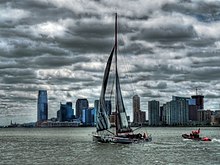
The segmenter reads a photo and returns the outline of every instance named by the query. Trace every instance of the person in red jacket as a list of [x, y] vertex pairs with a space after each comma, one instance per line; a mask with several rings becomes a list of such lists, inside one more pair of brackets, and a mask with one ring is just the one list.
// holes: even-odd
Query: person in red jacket
[[199, 138], [200, 131], [200, 127], [197, 131], [191, 131], [193, 132], [189, 135], [193, 138]]

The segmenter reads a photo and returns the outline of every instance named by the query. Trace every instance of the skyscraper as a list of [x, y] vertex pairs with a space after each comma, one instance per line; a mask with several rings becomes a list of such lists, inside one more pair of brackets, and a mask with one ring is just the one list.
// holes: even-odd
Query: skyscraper
[[84, 126], [94, 126], [96, 123], [96, 113], [94, 108], [89, 108], [87, 109], [83, 109], [82, 112], [82, 122]]
[[196, 100], [196, 104], [199, 110], [200, 109], [204, 109], [204, 96], [202, 95], [195, 95], [191, 96], [193, 100], [194, 98]]
[[139, 117], [140, 105], [140, 97], [138, 95], [134, 95], [133, 98], [133, 121], [134, 123], [138, 123], [139, 118], [138, 115]]
[[173, 100], [171, 101], [166, 103], [163, 107], [165, 111], [166, 115], [166, 124], [171, 125], [184, 125], [188, 123], [189, 117], [189, 109], [188, 100], [185, 98], [179, 98], [175, 100]]
[[139, 124], [143, 124], [146, 120], [146, 112], [140, 110], [140, 97], [138, 95], [134, 95], [133, 98], [133, 122], [135, 125]]
[[38, 95], [37, 111], [37, 121], [39, 122], [43, 121], [48, 120], [48, 106], [47, 91], [45, 90], [39, 90]]
[[97, 111], [99, 107], [99, 100], [95, 100], [94, 103], [94, 109]]
[[198, 108], [196, 104], [196, 100], [194, 99], [189, 99], [189, 120], [192, 121], [197, 121], [197, 112]]
[[138, 95], [134, 95], [133, 98], [133, 111], [136, 112], [140, 110], [140, 97]]
[[148, 101], [148, 113], [149, 125], [154, 126], [159, 125], [160, 120], [159, 113], [160, 115], [160, 110], [159, 101], [153, 100], [152, 101]]
[[82, 110], [84, 109], [88, 109], [89, 108], [89, 104], [87, 99], [77, 99], [76, 104], [76, 118], [81, 118], [82, 116]]
[[57, 117], [58, 121], [62, 122], [65, 121], [71, 121], [73, 119], [74, 115], [72, 107], [72, 102], [68, 102], [65, 104], [60, 104], [60, 110], [57, 111]]
[[198, 114], [197, 116], [198, 110], [203, 110], [204, 108], [204, 96], [202, 95], [196, 95], [198, 94], [191, 96], [192, 98], [193, 101], [194, 99], [194, 104], [189, 107], [190, 108], [189, 115], [189, 119], [193, 121], [198, 121]]

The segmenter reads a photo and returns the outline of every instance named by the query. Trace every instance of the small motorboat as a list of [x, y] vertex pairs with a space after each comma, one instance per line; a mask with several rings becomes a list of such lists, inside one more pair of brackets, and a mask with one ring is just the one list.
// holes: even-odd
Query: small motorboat
[[191, 135], [186, 134], [182, 134], [182, 137], [185, 139], [189, 139], [199, 141], [211, 141], [211, 139], [207, 137], [201, 137], [199, 136], [200, 132], [200, 127], [199, 129], [195, 131], [191, 131], [193, 132], [189, 134]]
[[199, 141], [211, 141], [211, 139], [207, 137], [195, 137], [191, 135], [186, 134], [182, 134], [182, 137], [185, 139], [189, 139]]

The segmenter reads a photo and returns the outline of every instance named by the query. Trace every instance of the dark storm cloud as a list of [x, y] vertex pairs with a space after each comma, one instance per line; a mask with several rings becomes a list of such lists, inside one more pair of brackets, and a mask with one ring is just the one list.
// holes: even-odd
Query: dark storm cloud
[[126, 54], [138, 55], [143, 53], [144, 52], [146, 54], [153, 54], [154, 52], [153, 53], [153, 48], [149, 47], [146, 46], [145, 43], [135, 42], [131, 43], [128, 44], [130, 45], [125, 45], [121, 46], [122, 48], [122, 49], [121, 53]]
[[193, 37], [196, 35], [194, 30], [192, 26], [188, 26], [184, 27], [183, 25], [178, 25], [175, 24], [171, 25], [167, 25], [160, 27], [151, 28], [147, 28], [141, 29], [139, 34], [137, 34], [133, 40], [141, 39], [142, 40], [154, 40], [158, 41], [163, 40], [176, 40], [180, 41], [183, 39], [185, 39]]
[[[78, 1], [60, 0], [34, 0], [30, 1], [8, 0], [1, 0], [0, 5], [0, 81], [1, 101], [0, 114], [13, 115], [21, 108], [21, 116], [29, 111], [36, 114], [36, 106], [37, 90], [42, 89], [48, 90], [50, 105], [50, 114], [55, 114], [59, 106], [59, 102], [69, 100], [75, 100], [79, 97], [87, 97], [91, 103], [99, 97], [104, 69], [109, 54], [114, 44], [114, 13], [118, 11], [118, 40], [120, 72], [123, 93], [126, 103], [132, 97], [128, 95], [132, 89], [130, 85], [136, 88], [136, 93], [147, 100], [157, 99], [163, 103], [170, 100], [172, 95], [177, 95], [189, 97], [194, 89], [199, 86], [203, 89], [203, 93], [207, 99], [206, 106], [214, 108], [219, 100], [219, 91], [213, 89], [220, 89], [219, 82], [220, 64], [220, 30], [220, 2], [216, 0], [198, 1], [171, 0], [153, 1], [149, 0], [127, 1], [116, 0], [110, 1], [106, 0], [92, 1], [82, 0]], [[12, 99], [16, 104], [10, 103]]]
[[220, 2], [218, 1], [191, 1], [182, 1], [182, 3], [173, 3], [165, 4], [162, 8], [162, 10], [167, 11], [177, 12], [189, 15], [196, 18], [197, 19], [202, 22], [206, 22], [219, 21], [220, 17], [219, 18], [220, 13], [219, 10], [220, 6]]
[[205, 67], [204, 69], [204, 67], [200, 69], [192, 70], [192, 72], [187, 78], [191, 80], [192, 81], [197, 81], [195, 82], [200, 81], [207, 82], [207, 83], [211, 81], [209, 80], [220, 80], [220, 67], [216, 68], [211, 68]]
[[214, 99], [212, 98], [217, 99], [215, 98], [219, 99], [220, 97], [219, 95], [213, 94], [207, 94], [206, 97], [210, 99]]
[[111, 50], [108, 48], [111, 47], [113, 44], [109, 41], [103, 41], [103, 39], [92, 38], [88, 38], [76, 37], [72, 39], [59, 39], [56, 41], [60, 42], [60, 46], [66, 48], [73, 49], [75, 52], [80, 53], [98, 53], [107, 51]]
[[59, 56], [54, 56], [47, 54], [48, 55], [40, 56], [38, 57], [33, 60], [32, 65], [36, 65], [36, 69], [37, 67], [42, 68], [55, 68], [65, 66], [72, 65], [76, 63], [83, 62], [81, 61], [85, 62], [85, 63], [90, 61], [89, 57], [81, 56], [82, 57], [75, 55], [77, 56], [70, 56], [70, 54], [68, 58], [68, 56], [63, 56], [57, 57]]

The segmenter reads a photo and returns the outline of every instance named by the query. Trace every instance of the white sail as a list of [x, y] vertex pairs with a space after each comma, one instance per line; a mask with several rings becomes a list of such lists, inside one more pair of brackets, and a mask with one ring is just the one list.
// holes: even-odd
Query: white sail
[[105, 102], [105, 97], [106, 89], [108, 81], [110, 69], [111, 69], [111, 65], [113, 57], [114, 48], [113, 48], [108, 60], [105, 70], [104, 75], [102, 86], [100, 98], [99, 105], [97, 112], [97, 131], [99, 131], [106, 130], [110, 128], [110, 123], [109, 118], [106, 112], [107, 110]]
[[[123, 99], [121, 91], [119, 79], [118, 72], [116, 69], [116, 104], [117, 120], [117, 130], [116, 130], [118, 133], [123, 132], [128, 132], [132, 131], [129, 125], [128, 124], [127, 116], [123, 101]], [[117, 70], [117, 67], [116, 68]]]
[[[101, 91], [98, 109], [97, 110], [97, 127], [96, 125], [97, 130], [96, 134], [93, 135], [93, 139], [96, 141], [104, 143], [109, 143], [109, 142], [126, 144], [138, 142], [142, 142], [151, 141], [151, 137], [146, 135], [142, 137], [141, 133], [135, 134], [129, 125], [126, 112], [124, 104], [121, 90], [120, 86], [120, 82], [118, 73], [117, 60], [117, 15], [116, 13], [115, 20], [115, 43], [110, 55], [108, 59], [104, 74]], [[116, 128], [114, 134], [113, 132], [109, 130], [111, 125], [110, 124], [109, 117], [107, 113], [106, 101], [105, 99], [106, 91], [110, 77], [111, 65], [114, 61], [115, 62], [114, 83], [113, 83], [115, 87], [114, 89], [115, 99], [115, 124]], [[113, 60], [113, 56], [114, 58], [116, 60]], [[113, 134], [108, 134], [111, 133]]]
[[115, 45], [112, 50], [107, 63], [104, 74], [103, 80], [101, 93], [100, 97], [99, 106], [97, 113], [97, 131], [107, 130], [110, 128], [110, 124], [109, 117], [106, 112], [107, 111], [105, 101], [105, 96], [108, 80], [112, 62], [113, 62], [113, 56], [114, 54], [115, 62], [115, 97], [116, 123], [115, 122], [116, 128], [116, 134], [124, 132], [130, 132], [132, 131], [128, 124], [127, 116], [124, 105], [121, 91], [119, 78], [117, 64], [117, 16], [116, 14], [115, 31]]

